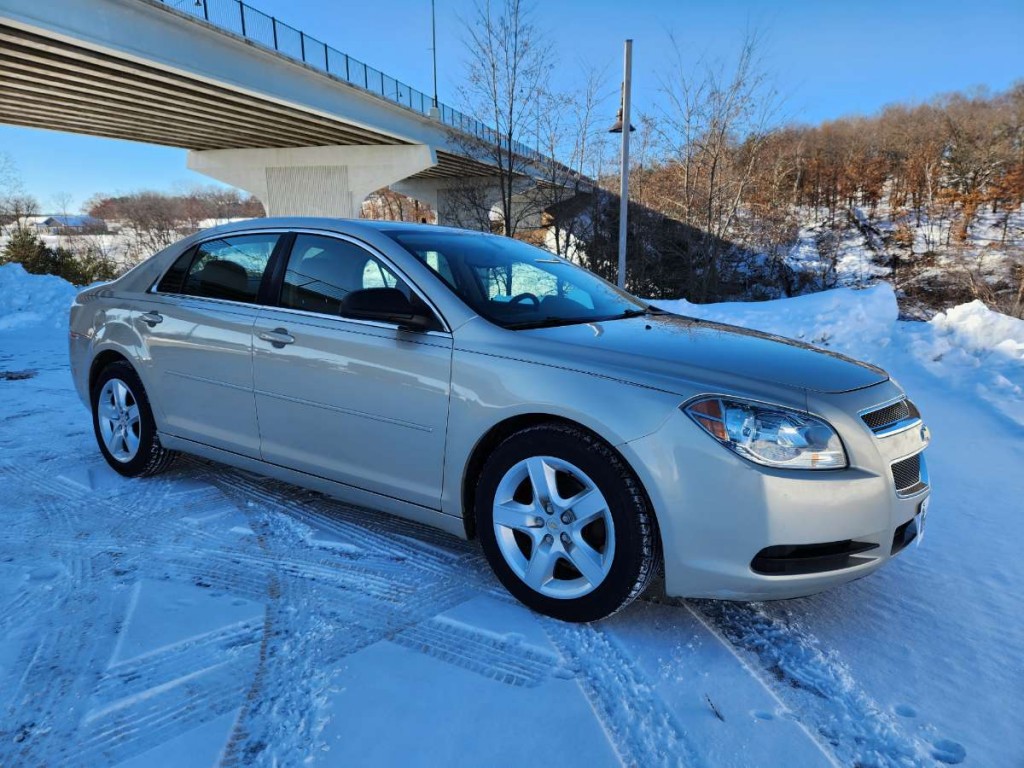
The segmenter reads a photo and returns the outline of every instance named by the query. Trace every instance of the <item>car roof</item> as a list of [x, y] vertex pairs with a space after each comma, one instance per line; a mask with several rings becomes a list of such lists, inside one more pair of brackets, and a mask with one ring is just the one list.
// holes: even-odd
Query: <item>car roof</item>
[[384, 233], [403, 232], [443, 232], [452, 234], [493, 236], [488, 233], [457, 228], [400, 221], [384, 221], [364, 219], [349, 219], [329, 217], [312, 217], [292, 216], [290, 217], [266, 217], [231, 222], [205, 230], [203, 234], [217, 234], [245, 230], [269, 228], [298, 229], [317, 229], [357, 235], [370, 232]]

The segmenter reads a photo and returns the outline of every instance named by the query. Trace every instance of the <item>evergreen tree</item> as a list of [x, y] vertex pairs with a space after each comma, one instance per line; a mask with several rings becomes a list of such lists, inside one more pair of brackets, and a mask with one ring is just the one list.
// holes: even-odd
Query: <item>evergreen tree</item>
[[11, 263], [20, 263], [29, 272], [35, 274], [46, 274], [52, 272], [52, 254], [40, 238], [32, 231], [22, 226], [14, 229], [8, 241], [0, 254], [0, 264]]
[[0, 254], [0, 264], [13, 263], [20, 263], [27, 272], [34, 274], [50, 274], [58, 276], [75, 285], [86, 285], [101, 280], [110, 280], [117, 276], [117, 268], [111, 259], [93, 247], [88, 247], [77, 253], [62, 247], [51, 249], [32, 231], [22, 226], [13, 231], [7, 243]]

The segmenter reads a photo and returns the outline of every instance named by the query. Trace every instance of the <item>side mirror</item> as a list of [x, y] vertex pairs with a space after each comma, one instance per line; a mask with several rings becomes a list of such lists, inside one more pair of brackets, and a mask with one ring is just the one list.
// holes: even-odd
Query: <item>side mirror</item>
[[340, 315], [347, 317], [393, 323], [402, 328], [419, 331], [426, 330], [430, 324], [429, 318], [418, 311], [403, 292], [395, 288], [368, 288], [349, 292], [340, 303]]

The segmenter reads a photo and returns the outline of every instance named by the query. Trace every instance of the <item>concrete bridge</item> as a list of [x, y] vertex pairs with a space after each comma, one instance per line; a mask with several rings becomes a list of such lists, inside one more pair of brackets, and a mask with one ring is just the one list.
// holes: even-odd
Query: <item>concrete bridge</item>
[[[434, 206], [441, 223], [464, 223], [463, 190], [471, 186], [475, 200], [500, 200], [495, 167], [481, 148], [494, 142], [493, 130], [479, 122], [277, 20], [235, 0], [0, 0], [0, 122], [186, 148], [189, 168], [252, 193], [263, 202], [268, 215], [358, 216], [363, 199], [386, 185]], [[553, 162], [522, 145], [515, 152], [528, 160], [516, 189], [528, 196], [532, 171]]]

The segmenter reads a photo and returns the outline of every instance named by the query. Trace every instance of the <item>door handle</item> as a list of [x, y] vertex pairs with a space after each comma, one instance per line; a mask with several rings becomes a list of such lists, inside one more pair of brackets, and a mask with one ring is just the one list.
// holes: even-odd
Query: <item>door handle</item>
[[274, 347], [279, 349], [284, 347], [285, 345], [294, 343], [295, 339], [289, 334], [285, 328], [277, 328], [272, 331], [260, 331], [257, 335], [260, 339], [271, 343]]
[[140, 319], [152, 327], [162, 322], [163, 318], [161, 314], [157, 312], [148, 312], [141, 315]]

